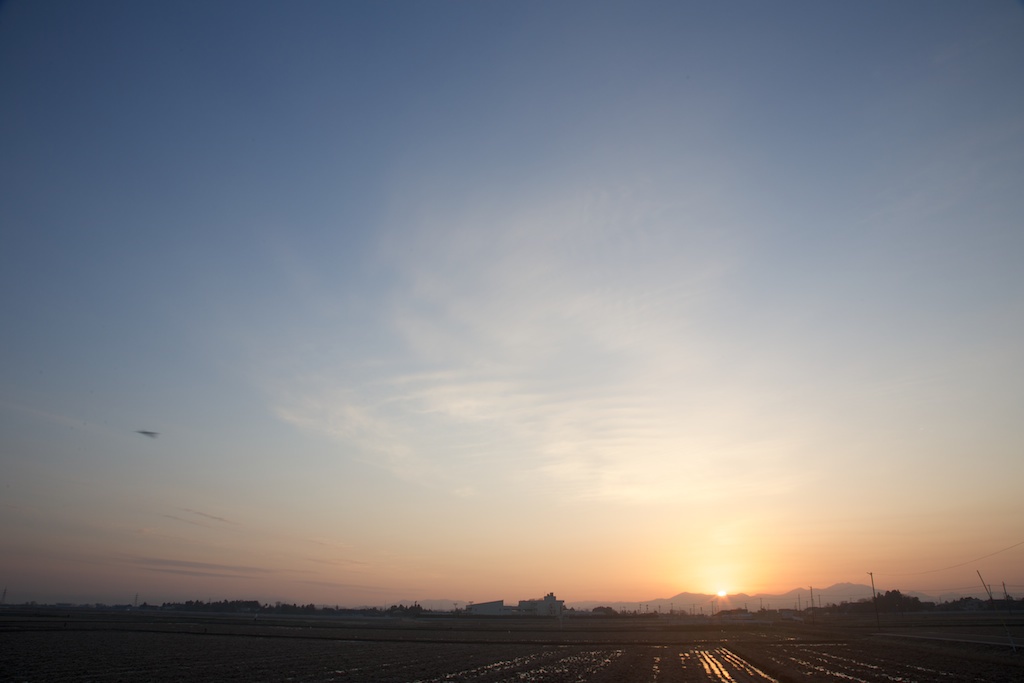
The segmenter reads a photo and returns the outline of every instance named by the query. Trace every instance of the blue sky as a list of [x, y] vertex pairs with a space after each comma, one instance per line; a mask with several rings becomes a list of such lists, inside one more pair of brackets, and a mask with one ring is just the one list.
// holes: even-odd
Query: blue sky
[[[11, 3], [0, 8], [0, 205], [3, 332], [0, 362], [0, 456], [5, 474], [0, 522], [7, 531], [1, 579], [25, 599], [117, 600], [126, 585], [160, 600], [214, 596], [357, 604], [409, 598], [510, 599], [556, 592], [567, 599], [649, 599], [682, 591], [765, 590], [877, 577], [943, 590], [974, 580], [932, 571], [1024, 541], [1019, 500], [1024, 372], [1024, 197], [1024, 13], [1018, 3], [234, 3]], [[989, 559], [993, 579], [1024, 586], [1018, 549]]]

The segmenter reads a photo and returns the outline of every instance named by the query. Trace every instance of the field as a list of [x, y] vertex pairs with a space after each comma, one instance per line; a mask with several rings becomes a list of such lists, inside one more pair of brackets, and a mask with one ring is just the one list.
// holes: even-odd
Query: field
[[880, 631], [861, 623], [724, 622], [667, 618], [629, 619], [569, 618], [562, 620], [439, 618], [409, 619], [301, 619], [130, 612], [0, 610], [0, 679], [7, 681], [266, 681], [496, 682], [501, 681], [546, 682], [588, 681], [611, 682], [766, 681], [959, 682], [1001, 683], [1024, 680], [1024, 653], [1013, 651], [1009, 641], [1024, 643], [1024, 619], [997, 619], [989, 616], [891, 620]]

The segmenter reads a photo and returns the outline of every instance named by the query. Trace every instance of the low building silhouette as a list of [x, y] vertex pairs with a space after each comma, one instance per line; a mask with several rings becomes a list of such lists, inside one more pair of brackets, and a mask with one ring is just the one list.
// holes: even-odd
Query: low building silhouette
[[480, 603], [468, 604], [465, 609], [466, 613], [471, 615], [490, 616], [497, 616], [505, 614], [507, 609], [504, 605], [503, 600], [492, 601]]
[[564, 607], [564, 601], [557, 599], [552, 592], [539, 599], [521, 600], [516, 607], [504, 605], [503, 600], [469, 604], [465, 608], [466, 613], [470, 615], [485, 616], [550, 616], [561, 617]]

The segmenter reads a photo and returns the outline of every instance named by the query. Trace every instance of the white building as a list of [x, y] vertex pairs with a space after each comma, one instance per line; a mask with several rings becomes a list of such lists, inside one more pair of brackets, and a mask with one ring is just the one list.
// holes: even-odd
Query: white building
[[556, 599], [553, 593], [549, 593], [541, 599], [525, 600], [520, 600], [518, 610], [520, 614], [535, 616], [561, 616], [563, 609], [564, 601]]

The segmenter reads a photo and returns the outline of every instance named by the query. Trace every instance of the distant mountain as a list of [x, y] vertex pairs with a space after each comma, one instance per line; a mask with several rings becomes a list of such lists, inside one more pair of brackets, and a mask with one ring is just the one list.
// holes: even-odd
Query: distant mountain
[[[666, 598], [654, 598], [643, 601], [590, 600], [567, 602], [566, 606], [581, 611], [590, 611], [597, 607], [611, 607], [618, 612], [663, 613], [683, 611], [696, 614], [709, 614], [714, 611], [743, 608], [753, 612], [762, 609], [800, 609], [810, 606], [811, 590], [809, 586], [793, 589], [781, 594], [760, 593], [752, 595], [740, 593], [723, 596], [685, 592]], [[825, 587], [813, 587], [814, 605], [824, 606], [871, 599], [872, 589], [870, 585], [844, 582]], [[436, 611], [451, 611], [455, 605], [462, 609], [469, 603], [464, 600], [418, 600], [425, 609]], [[943, 594], [937, 597], [916, 591], [899, 589], [905, 594], [929, 602], [939, 602], [958, 599], [961, 595]], [[878, 592], [883, 593], [892, 587], [878, 587]], [[414, 601], [408, 600], [402, 604], [411, 605]], [[505, 604], [517, 604], [513, 601]]]
[[[621, 612], [659, 612], [666, 613], [670, 610], [709, 614], [713, 610], [744, 608], [754, 612], [760, 609], [794, 609], [810, 606], [811, 591], [810, 587], [794, 589], [782, 594], [730, 594], [722, 597], [712, 594], [680, 593], [669, 598], [659, 598], [638, 602], [608, 601], [582, 601], [567, 603], [567, 607], [588, 611], [598, 606], [607, 606]], [[814, 604], [828, 605], [871, 599], [871, 585], [840, 583], [828, 587], [814, 588]], [[922, 600], [926, 599], [922, 594], [906, 593], [910, 595], [922, 595]]]

